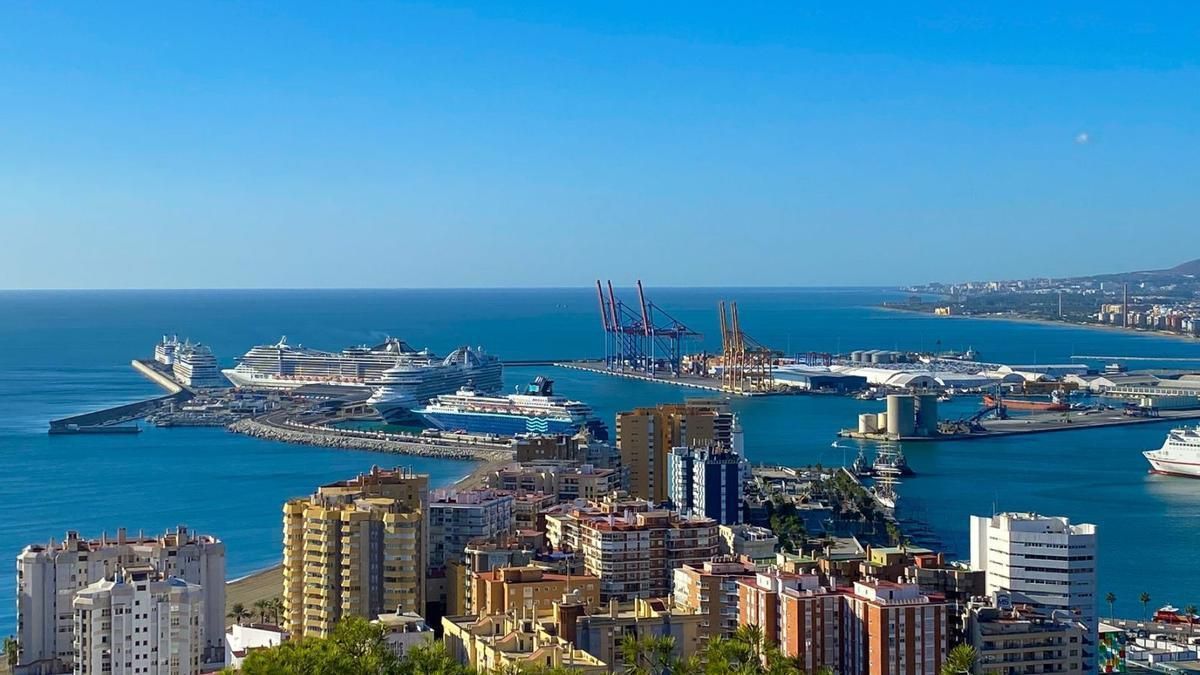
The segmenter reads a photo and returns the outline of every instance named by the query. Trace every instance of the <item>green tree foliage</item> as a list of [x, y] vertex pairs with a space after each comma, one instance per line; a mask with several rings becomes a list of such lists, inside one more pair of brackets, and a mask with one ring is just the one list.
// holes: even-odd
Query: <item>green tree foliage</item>
[[968, 675], [972, 672], [977, 656], [975, 650], [972, 646], [965, 644], [960, 644], [953, 648], [950, 652], [946, 661], [941, 668], [940, 675]]
[[9, 672], [13, 672], [19, 660], [20, 648], [18, 640], [14, 636], [9, 636], [3, 639], [3, 649]]
[[460, 664], [448, 654], [441, 643], [431, 643], [411, 649], [402, 657], [397, 657], [386, 642], [384, 629], [359, 617], [349, 617], [340, 622], [328, 638], [300, 638], [269, 649], [253, 650], [245, 660], [241, 671], [247, 675], [467, 675], [474, 672]]
[[781, 548], [785, 551], [794, 554], [799, 553], [799, 549], [805, 540], [807, 534], [803, 519], [799, 516], [795, 504], [787, 502], [777, 504], [773, 504], [772, 513], [769, 520], [770, 529], [775, 533], [779, 540]]

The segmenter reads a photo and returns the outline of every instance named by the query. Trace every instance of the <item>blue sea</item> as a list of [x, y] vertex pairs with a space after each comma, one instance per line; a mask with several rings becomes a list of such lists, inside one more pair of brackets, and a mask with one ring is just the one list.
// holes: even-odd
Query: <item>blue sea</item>
[[[393, 336], [443, 352], [462, 344], [480, 345], [506, 359], [595, 357], [603, 350], [595, 292], [587, 289], [534, 290], [178, 291], [0, 292], [0, 556], [11, 561], [26, 544], [61, 538], [69, 528], [90, 536], [122, 527], [156, 533], [183, 523], [226, 540], [230, 578], [265, 568], [280, 559], [281, 504], [322, 484], [380, 465], [406, 465], [430, 474], [434, 484], [446, 485], [471, 471], [471, 463], [292, 446], [255, 440], [216, 429], [149, 429], [136, 436], [47, 436], [49, 419], [157, 395], [159, 390], [130, 368], [130, 359], [148, 357], [160, 334], [174, 333], [210, 344], [224, 365], [257, 344], [279, 339], [331, 350]], [[1117, 612], [1140, 614], [1137, 596], [1145, 590], [1156, 603], [1200, 603], [1200, 481], [1150, 475], [1139, 451], [1160, 446], [1168, 424], [950, 443], [913, 444], [903, 448], [918, 476], [903, 482], [902, 511], [930, 525], [949, 552], [966, 559], [968, 515], [1024, 509], [1096, 523], [1100, 529], [1100, 590], [1117, 594]], [[863, 349], [977, 349], [986, 360], [1011, 363], [1060, 363], [1077, 354], [1200, 358], [1200, 343], [1142, 334], [1030, 323], [934, 317], [877, 309], [880, 302], [904, 297], [881, 289], [737, 289], [650, 289], [656, 303], [704, 335], [690, 347], [718, 349], [717, 300], [737, 299], [744, 328], [756, 340], [791, 352]], [[797, 396], [733, 401], [745, 428], [747, 453], [753, 462], [832, 465], [852, 460], [855, 451], [831, 447], [837, 430], [881, 404], [834, 397]], [[608, 420], [620, 409], [696, 395], [676, 387], [553, 368], [513, 368], [505, 372], [510, 387], [543, 373], [555, 379], [558, 392], [589, 402]], [[0, 584], [0, 635], [14, 630], [14, 580]], [[955, 402], [950, 412], [967, 412], [970, 402]]]

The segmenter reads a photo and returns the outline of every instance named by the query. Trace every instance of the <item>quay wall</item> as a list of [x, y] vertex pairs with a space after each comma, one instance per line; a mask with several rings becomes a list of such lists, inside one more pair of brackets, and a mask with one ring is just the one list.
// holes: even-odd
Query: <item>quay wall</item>
[[228, 426], [229, 431], [267, 440], [315, 446], [461, 460], [494, 462], [510, 460], [513, 456], [511, 451], [495, 445], [470, 445], [451, 443], [441, 440], [426, 439], [409, 441], [390, 438], [378, 438], [361, 435], [339, 433], [330, 429], [296, 425], [270, 424], [254, 419], [242, 419]]

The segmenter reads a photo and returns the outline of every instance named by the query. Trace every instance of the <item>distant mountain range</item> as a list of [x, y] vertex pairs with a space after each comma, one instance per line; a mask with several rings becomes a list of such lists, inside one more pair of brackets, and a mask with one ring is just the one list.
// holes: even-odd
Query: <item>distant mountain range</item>
[[1200, 275], [1200, 259], [1195, 259], [1175, 266], [1169, 269], [1149, 272], [1152, 274], [1163, 274], [1175, 276], [1193, 276]]
[[1130, 272], [1079, 276], [1070, 279], [1090, 279], [1107, 281], [1134, 280], [1140, 279], [1144, 280], [1148, 277], [1200, 277], [1200, 258], [1182, 263], [1170, 268], [1154, 270], [1146, 270]]

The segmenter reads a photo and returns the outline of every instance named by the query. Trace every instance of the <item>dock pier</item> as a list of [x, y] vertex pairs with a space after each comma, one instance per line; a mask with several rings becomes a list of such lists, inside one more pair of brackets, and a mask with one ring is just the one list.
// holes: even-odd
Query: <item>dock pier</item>
[[137, 429], [124, 424], [146, 416], [168, 402], [182, 402], [192, 399], [195, 394], [147, 361], [134, 360], [130, 363], [134, 369], [169, 392], [162, 396], [49, 421], [48, 434], [107, 433]]
[[875, 432], [864, 433], [851, 429], [844, 429], [838, 433], [838, 437], [863, 440], [906, 442], [931, 442], [969, 440], [1040, 433], [1046, 433], [1145, 424], [1186, 421], [1200, 418], [1200, 410], [1162, 410], [1154, 417], [1133, 417], [1115, 411], [1085, 411], [1065, 413], [1044, 413], [1011, 418], [1003, 420], [986, 420], [984, 430], [967, 433], [896, 437], [891, 434]]

